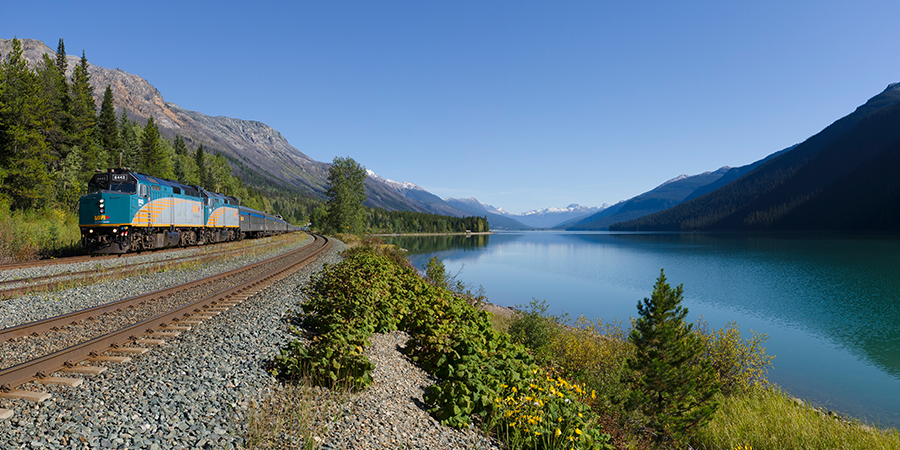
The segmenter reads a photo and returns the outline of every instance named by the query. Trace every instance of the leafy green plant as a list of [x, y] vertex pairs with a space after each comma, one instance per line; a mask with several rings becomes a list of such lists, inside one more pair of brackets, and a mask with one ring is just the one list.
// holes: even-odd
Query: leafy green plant
[[490, 418], [490, 422], [497, 433], [516, 448], [543, 449], [571, 448], [586, 449], [601, 449], [612, 448], [609, 443], [610, 435], [602, 433], [588, 404], [592, 399], [596, 399], [596, 393], [587, 391], [582, 384], [570, 382], [560, 377], [554, 378], [545, 374], [543, 369], [533, 368], [529, 378], [516, 385], [502, 384], [500, 393], [494, 400], [494, 409]]

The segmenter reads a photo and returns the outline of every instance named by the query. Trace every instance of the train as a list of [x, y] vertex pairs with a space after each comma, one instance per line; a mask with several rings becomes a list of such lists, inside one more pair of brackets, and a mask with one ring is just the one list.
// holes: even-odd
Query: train
[[95, 173], [88, 184], [88, 193], [79, 199], [79, 221], [82, 237], [82, 247], [91, 254], [120, 254], [165, 248], [193, 246], [268, 236], [302, 230], [286, 221], [281, 217], [243, 206], [237, 198], [179, 182], [138, 173], [126, 168], [111, 168], [107, 172]]

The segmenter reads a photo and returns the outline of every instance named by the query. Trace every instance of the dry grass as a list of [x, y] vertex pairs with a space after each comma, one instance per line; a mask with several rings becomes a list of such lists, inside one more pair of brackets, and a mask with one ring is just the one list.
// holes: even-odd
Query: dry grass
[[245, 420], [246, 426], [245, 446], [241, 448], [252, 449], [315, 449], [320, 447], [329, 423], [340, 414], [343, 406], [349, 404], [349, 391], [345, 389], [332, 390], [313, 386], [308, 382], [303, 380], [298, 383], [288, 383], [275, 390], [266, 393], [258, 403], [251, 404]]

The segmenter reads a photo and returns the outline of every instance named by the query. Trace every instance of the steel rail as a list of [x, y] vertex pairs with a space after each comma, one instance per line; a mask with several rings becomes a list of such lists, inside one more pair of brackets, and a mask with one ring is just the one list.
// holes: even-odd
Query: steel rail
[[[20, 295], [52, 290], [69, 284], [91, 279], [99, 279], [113, 274], [120, 277], [131, 276], [146, 270], [151, 270], [158, 267], [170, 265], [176, 262], [185, 263], [198, 260], [204, 262], [225, 255], [242, 252], [244, 248], [236, 247], [235, 248], [215, 249], [211, 251], [195, 253], [170, 259], [162, 259], [132, 263], [126, 260], [125, 264], [97, 269], [84, 270], [75, 272], [69, 271], [46, 275], [0, 281], [0, 286], [15, 284], [24, 284], [16, 287], [0, 289], [0, 301], [12, 299]], [[265, 248], [279, 244], [276, 242], [265, 243]]]
[[[66, 367], [73, 366], [88, 358], [116, 348], [125, 343], [138, 340], [137, 336], [162, 328], [172, 322], [177, 323], [180, 318], [188, 317], [195, 313], [202, 313], [204, 309], [221, 301], [256, 287], [258, 291], [289, 275], [294, 269], [316, 258], [331, 246], [330, 239], [316, 235], [316, 239], [312, 245], [321, 240], [319, 248], [303, 258], [269, 273], [261, 275], [238, 285], [189, 303], [177, 308], [110, 333], [33, 360], [0, 370], [0, 391], [10, 391], [23, 384], [43, 377]], [[280, 257], [287, 258], [310, 246], [303, 247]], [[270, 262], [277, 257], [262, 262]]]

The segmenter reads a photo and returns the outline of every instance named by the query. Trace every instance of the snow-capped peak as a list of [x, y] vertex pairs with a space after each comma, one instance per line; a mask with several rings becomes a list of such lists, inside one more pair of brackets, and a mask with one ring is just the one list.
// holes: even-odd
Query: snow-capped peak
[[399, 182], [389, 179], [384, 178], [376, 174], [374, 171], [367, 169], [367, 176], [375, 180], [380, 181], [393, 187], [398, 189], [407, 190], [425, 190], [417, 185], [413, 183], [407, 182]]
[[579, 212], [590, 212], [604, 209], [610, 205], [605, 204], [599, 208], [593, 207], [587, 207], [576, 204], [573, 203], [564, 208], [551, 207], [538, 210], [533, 210], [518, 214], [513, 215], [520, 216], [545, 215], [546, 214], [572, 213]]

